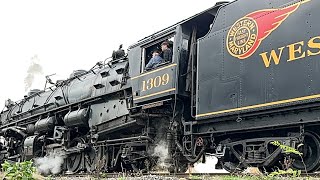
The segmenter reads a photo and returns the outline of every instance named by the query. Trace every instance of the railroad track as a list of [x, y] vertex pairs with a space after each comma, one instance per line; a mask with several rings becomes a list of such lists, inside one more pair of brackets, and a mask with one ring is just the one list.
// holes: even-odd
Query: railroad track
[[[175, 174], [156, 172], [152, 172], [154, 173], [142, 173], [144, 174], [136, 173], [105, 173], [99, 176], [102, 178], [111, 178], [128, 177], [132, 177], [151, 176], [170, 177], [190, 179], [197, 179], [198, 176], [200, 178], [204, 176], [206, 177], [215, 176], [225, 176], [232, 175], [229, 173], [183, 173], [175, 173]], [[83, 173], [81, 174], [66, 174], [56, 177], [68, 177], [77, 178], [81, 179], [85, 177], [97, 177], [97, 175], [95, 174], [91, 174]], [[317, 173], [311, 173], [305, 174], [307, 173], [303, 173], [299, 176], [304, 177], [311, 177], [318, 178], [320, 177], [320, 173], [319, 172]], [[237, 176], [236, 173], [235, 176]]]
[[[111, 178], [128, 177], [132, 177], [151, 176], [167, 177], [184, 178], [189, 178], [190, 176], [195, 177], [208, 176], [215, 176], [230, 175], [230, 173], [190, 173], [192, 174], [186, 173], [174, 173], [176, 174], [169, 173], [165, 173], [155, 172], [153, 173], [111, 173], [104, 173], [99, 176], [102, 178]], [[76, 178], [93, 177], [97, 177], [97, 174], [92, 174], [83, 173], [79, 174], [67, 174], [56, 176], [57, 177], [69, 177]]]
[[170, 177], [183, 178], [187, 178], [191, 176], [195, 177], [200, 176], [215, 176], [230, 175], [230, 173], [190, 173], [192, 174], [186, 173], [174, 173], [176, 174], [168, 173], [158, 173], [154, 172], [156, 173], [149, 173], [141, 174], [137, 173], [129, 174], [115, 173], [106, 174], [106, 178], [110, 178], [122, 176], [132, 177], [143, 176], [157, 176]]

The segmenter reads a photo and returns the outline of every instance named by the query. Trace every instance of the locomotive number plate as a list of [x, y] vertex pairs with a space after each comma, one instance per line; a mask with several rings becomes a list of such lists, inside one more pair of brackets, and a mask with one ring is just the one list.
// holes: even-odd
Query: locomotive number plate
[[170, 77], [168, 73], [166, 73], [161, 76], [156, 76], [155, 78], [151, 78], [147, 80], [143, 81], [142, 82], [142, 92], [153, 89], [154, 88], [158, 88], [158, 87], [167, 85], [169, 83]]

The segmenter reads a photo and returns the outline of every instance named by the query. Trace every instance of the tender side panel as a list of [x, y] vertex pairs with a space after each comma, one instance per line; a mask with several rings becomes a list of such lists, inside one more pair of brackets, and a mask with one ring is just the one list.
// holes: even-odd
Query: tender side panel
[[198, 41], [197, 114], [197, 119], [206, 118], [212, 116], [223, 116], [227, 114], [233, 114], [282, 106], [288, 106], [318, 100], [320, 96], [320, 85], [319, 80], [320, 68], [320, 24], [318, 18], [320, 14], [318, 10], [320, 6], [320, 1], [314, 0], [264, 0], [260, 1], [238, 0], [221, 8], [210, 32], [203, 38]]

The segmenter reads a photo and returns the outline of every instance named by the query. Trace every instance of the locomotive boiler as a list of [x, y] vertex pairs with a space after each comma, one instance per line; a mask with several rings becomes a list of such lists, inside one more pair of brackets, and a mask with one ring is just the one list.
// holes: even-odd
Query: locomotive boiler
[[[315, 171], [320, 167], [320, 103], [319, 63], [320, 47], [320, 26], [318, 21], [320, 2], [316, 0], [262, 0], [258, 1], [236, 0], [232, 2], [219, 2], [215, 6], [141, 40], [130, 46], [127, 55], [114, 53], [114, 58], [108, 62], [98, 63], [88, 71], [79, 70], [73, 72], [67, 80], [57, 82], [54, 86], [43, 90], [33, 90], [19, 102], [6, 101], [6, 110], [1, 113], [1, 128], [0, 160], [22, 161], [46, 156], [55, 153], [60, 153], [65, 159], [62, 170], [75, 173], [81, 171], [104, 171], [108, 172], [129, 170], [138, 171], [151, 171], [162, 158], [154, 152], [156, 147], [164, 142], [166, 151], [165, 166], [170, 172], [184, 172], [189, 164], [194, 163], [210, 154], [216, 156], [220, 162], [216, 166], [232, 172], [254, 166], [268, 170], [276, 166], [280, 167], [279, 162], [286, 156], [279, 147], [274, 145], [275, 141], [299, 150], [304, 154], [300, 157], [292, 156], [294, 168], [310, 172]], [[145, 68], [153, 51], [159, 49], [163, 41], [169, 42], [172, 53], [172, 61], [165, 61], [150, 71]]]

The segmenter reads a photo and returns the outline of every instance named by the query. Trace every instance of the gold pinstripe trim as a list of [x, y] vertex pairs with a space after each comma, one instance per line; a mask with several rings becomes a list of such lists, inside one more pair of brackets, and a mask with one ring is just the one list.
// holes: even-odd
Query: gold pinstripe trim
[[176, 64], [177, 63], [173, 64], [157, 69], [153, 70], [154, 71], [147, 72], [145, 73], [131, 78], [131, 80], [144, 76], [155, 72], [161, 71], [161, 70], [169, 68], [178, 65]]
[[274, 105], [282, 104], [286, 103], [299, 101], [312, 99], [319, 98], [320, 98], [320, 94], [316, 94], [318, 95], [307, 96], [296, 98], [284, 100], [272, 102], [268, 103], [260, 104], [249, 106], [238, 108], [231, 109], [219, 111], [207, 113], [201, 114], [196, 115], [196, 117], [202, 117], [207, 116], [220, 114], [225, 113], [232, 112], [236, 111], [245, 110], [256, 108], [269, 106]]
[[143, 96], [136, 98], [132, 99], [134, 100], [137, 100], [149, 97], [161, 94], [168, 92], [175, 91], [176, 89], [177, 88], [174, 88], [166, 90], [151, 94]]

